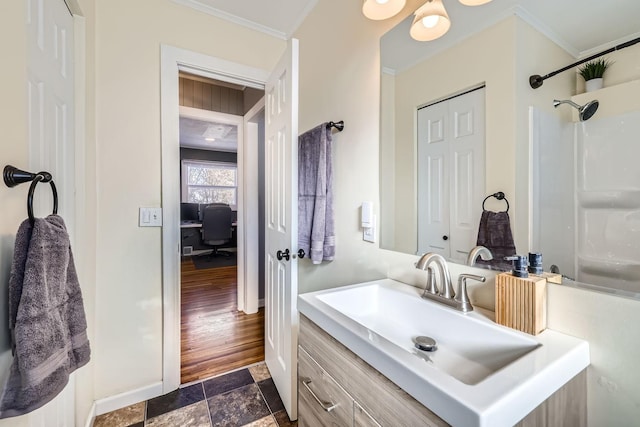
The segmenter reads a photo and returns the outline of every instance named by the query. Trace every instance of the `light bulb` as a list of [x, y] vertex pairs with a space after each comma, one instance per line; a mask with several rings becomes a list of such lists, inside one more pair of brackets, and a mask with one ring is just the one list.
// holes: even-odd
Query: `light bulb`
[[430, 15], [432, 16], [427, 16], [423, 18], [422, 19], [422, 25], [426, 28], [433, 28], [438, 24], [440, 17], [436, 15]]
[[390, 0], [375, 0], [377, 4], [385, 4]]
[[207, 137], [206, 139], [205, 137], [205, 140], [211, 142], [215, 141], [215, 138], [211, 138]]

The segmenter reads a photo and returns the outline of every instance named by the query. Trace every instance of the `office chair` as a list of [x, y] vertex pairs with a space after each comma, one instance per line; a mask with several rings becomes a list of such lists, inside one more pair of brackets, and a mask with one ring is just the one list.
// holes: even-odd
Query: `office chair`
[[202, 226], [202, 237], [203, 243], [213, 247], [212, 257], [219, 256], [231, 256], [230, 252], [218, 250], [219, 247], [231, 241], [232, 237], [232, 210], [228, 204], [215, 203], [204, 206]]

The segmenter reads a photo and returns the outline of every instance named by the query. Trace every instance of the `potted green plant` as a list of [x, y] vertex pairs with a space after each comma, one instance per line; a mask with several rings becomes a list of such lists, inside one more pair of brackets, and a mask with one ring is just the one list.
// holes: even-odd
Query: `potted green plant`
[[603, 58], [598, 58], [600, 59], [593, 60], [586, 63], [578, 69], [580, 75], [584, 78], [586, 86], [586, 91], [589, 92], [599, 89], [603, 87], [603, 76], [605, 72], [612, 64], [612, 62]]

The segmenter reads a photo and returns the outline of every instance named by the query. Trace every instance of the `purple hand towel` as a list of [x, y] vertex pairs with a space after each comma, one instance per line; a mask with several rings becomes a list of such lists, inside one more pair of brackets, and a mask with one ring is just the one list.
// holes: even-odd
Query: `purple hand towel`
[[486, 247], [493, 254], [493, 259], [488, 261], [478, 259], [476, 264], [483, 264], [489, 266], [493, 269], [506, 271], [511, 269], [512, 263], [504, 260], [504, 258], [516, 254], [516, 250], [510, 226], [510, 219], [507, 212], [494, 212], [486, 210], [482, 212], [477, 239], [477, 245]]
[[332, 164], [331, 157], [332, 141], [331, 128], [324, 123], [299, 136], [298, 157], [298, 244], [309, 256], [313, 264], [318, 264], [324, 261], [330, 261], [334, 259], [335, 253], [335, 239], [332, 182]]
[[11, 332], [14, 358], [7, 381], [0, 397], [0, 418], [18, 416], [32, 411], [48, 403], [64, 389], [72, 372], [89, 361], [90, 349], [86, 331], [86, 321], [82, 297], [72, 256], [69, 239], [63, 219], [55, 214], [43, 219], [35, 219], [33, 227], [28, 219], [21, 224], [16, 236], [15, 248], [9, 284], [9, 324]]

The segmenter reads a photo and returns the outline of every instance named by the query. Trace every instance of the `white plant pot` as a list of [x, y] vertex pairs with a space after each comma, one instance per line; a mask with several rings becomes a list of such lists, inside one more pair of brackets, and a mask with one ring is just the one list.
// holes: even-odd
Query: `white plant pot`
[[586, 88], [586, 92], [590, 92], [601, 89], [603, 86], [603, 78], [596, 78], [594, 79], [588, 80], [585, 82]]

